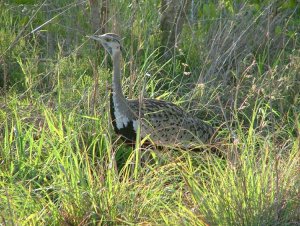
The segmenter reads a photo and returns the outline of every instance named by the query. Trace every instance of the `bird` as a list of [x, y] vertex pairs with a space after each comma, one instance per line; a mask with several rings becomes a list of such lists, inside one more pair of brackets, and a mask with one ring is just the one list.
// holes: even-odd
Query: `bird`
[[108, 33], [100, 35], [91, 35], [86, 37], [100, 42], [104, 48], [109, 54], [112, 60], [113, 69], [112, 76], [112, 86], [110, 96], [110, 114], [112, 123], [115, 133], [122, 136], [127, 143], [135, 143], [138, 132], [141, 140], [144, 139], [150, 143], [160, 147], [169, 147], [183, 149], [191, 149], [201, 145], [210, 143], [215, 133], [215, 129], [207, 123], [200, 119], [192, 115], [177, 105], [173, 103], [161, 100], [144, 98], [136, 99], [127, 99], [124, 94], [122, 89], [120, 64], [122, 56], [122, 50], [121, 39], [119, 35], [112, 33]]

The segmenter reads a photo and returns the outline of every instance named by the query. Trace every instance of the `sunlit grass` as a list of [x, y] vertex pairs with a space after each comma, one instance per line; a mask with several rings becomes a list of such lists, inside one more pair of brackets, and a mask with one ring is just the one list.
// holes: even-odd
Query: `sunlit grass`
[[[1, 147], [1, 204], [3, 222], [39, 224], [82, 224], [96, 222], [121, 224], [140, 223], [165, 224], [191, 224], [195, 225], [214, 224], [241, 225], [286, 223], [299, 220], [298, 202], [299, 192], [299, 142], [296, 137], [292, 137], [289, 128], [262, 136], [260, 129], [254, 124], [257, 119], [267, 122], [263, 111], [254, 111], [248, 131], [242, 128], [236, 130], [235, 143], [226, 143], [222, 150], [226, 152], [226, 159], [221, 159], [208, 153], [193, 153], [164, 150], [160, 152], [154, 150], [160, 160], [137, 165], [134, 151], [128, 156], [125, 164], [116, 161], [116, 152], [127, 152], [131, 150], [116, 143], [107, 124], [96, 118], [76, 114], [62, 115], [59, 111], [31, 100], [32, 109], [26, 100], [12, 100], [10, 107], [13, 113], [4, 125]], [[277, 144], [271, 139], [278, 136], [288, 137], [285, 143]], [[43, 120], [36, 124], [32, 123], [30, 113]]]

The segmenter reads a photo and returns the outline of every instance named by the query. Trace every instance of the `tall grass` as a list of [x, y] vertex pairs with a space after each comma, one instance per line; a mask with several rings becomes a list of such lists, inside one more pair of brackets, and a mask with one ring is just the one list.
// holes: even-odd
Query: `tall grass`
[[[67, 1], [55, 1], [64, 12], [46, 25], [37, 33], [29, 34], [32, 30], [60, 13], [41, 7], [41, 3], [20, 5], [12, 3], [0, 3], [1, 11], [0, 45], [1, 63], [0, 73], [5, 74], [1, 79], [2, 93], [0, 107], [0, 225], [55, 225], [118, 224], [189, 225], [291, 225], [300, 223], [300, 181], [299, 170], [300, 164], [299, 79], [300, 59], [298, 30], [299, 26], [299, 6], [278, 5], [278, 12], [272, 17], [277, 2], [266, 5], [249, 2], [243, 5], [234, 4], [232, 0], [225, 6], [218, 2], [204, 3], [197, 8], [200, 18], [196, 24], [187, 24], [172, 58], [167, 61], [160, 56], [158, 1], [147, 1], [131, 5], [126, 1], [112, 1], [111, 14], [108, 27], [124, 36], [124, 68], [123, 85], [126, 95], [135, 98], [141, 96], [169, 100], [180, 105], [219, 128], [215, 146], [224, 153], [224, 159], [206, 152], [200, 153], [168, 149], [158, 150], [151, 148], [128, 148], [113, 132], [109, 117], [109, 86], [111, 78], [110, 61], [105, 59], [104, 51], [83, 37], [91, 31], [87, 26], [88, 4], [71, 4]], [[21, 30], [24, 35], [14, 43]], [[76, 24], [73, 19], [75, 14], [80, 20]], [[28, 21], [30, 26], [23, 30]], [[131, 25], [131, 33], [126, 32]], [[50, 4], [44, 7], [55, 7]]]

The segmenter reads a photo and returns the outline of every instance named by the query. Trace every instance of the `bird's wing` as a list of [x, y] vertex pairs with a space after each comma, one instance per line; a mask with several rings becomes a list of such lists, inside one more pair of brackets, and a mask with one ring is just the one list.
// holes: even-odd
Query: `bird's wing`
[[207, 142], [213, 134], [213, 129], [209, 125], [197, 118], [190, 115], [178, 106], [172, 103], [164, 101], [151, 99], [143, 99], [140, 105], [138, 100], [130, 100], [129, 103], [130, 107], [134, 113], [137, 117], [142, 119], [141, 129], [142, 137], [151, 134], [151, 139], [156, 143], [164, 145], [186, 146], [187, 147], [191, 145], [191, 143], [196, 143]]

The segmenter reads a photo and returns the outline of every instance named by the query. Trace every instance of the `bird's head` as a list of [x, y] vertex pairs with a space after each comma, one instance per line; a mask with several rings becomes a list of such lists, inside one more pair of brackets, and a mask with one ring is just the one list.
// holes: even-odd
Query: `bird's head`
[[97, 35], [87, 36], [87, 37], [95, 40], [100, 41], [103, 46], [110, 55], [113, 55], [116, 51], [120, 51], [121, 50], [121, 46], [120, 41], [121, 43], [121, 38], [117, 35], [113, 33], [108, 33], [101, 35]]

